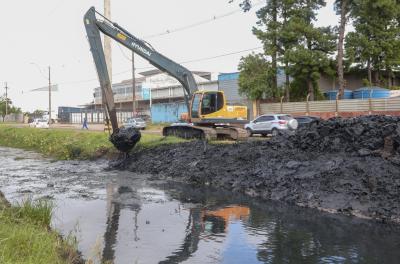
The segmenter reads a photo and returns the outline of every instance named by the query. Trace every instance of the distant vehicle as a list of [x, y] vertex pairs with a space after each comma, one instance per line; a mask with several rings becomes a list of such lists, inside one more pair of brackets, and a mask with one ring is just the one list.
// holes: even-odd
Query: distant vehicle
[[318, 124], [321, 120], [321, 118], [313, 116], [296, 116], [298, 117], [294, 117], [298, 122], [298, 124], [299, 128], [303, 127], [312, 126]]
[[43, 119], [39, 119], [37, 122], [35, 127], [38, 128], [49, 128], [49, 124], [48, 120]]
[[37, 123], [39, 119], [34, 119], [33, 121], [29, 123], [29, 127], [36, 127]]
[[250, 136], [254, 134], [261, 134], [262, 136], [266, 136], [270, 133], [273, 137], [279, 134], [279, 130], [296, 130], [298, 126], [298, 121], [290, 115], [286, 114], [273, 114], [269, 115], [263, 115], [256, 118], [256, 119], [245, 125], [245, 128]]
[[124, 127], [127, 128], [131, 127], [144, 130], [146, 127], [146, 122], [141, 118], [128, 118], [123, 124]]

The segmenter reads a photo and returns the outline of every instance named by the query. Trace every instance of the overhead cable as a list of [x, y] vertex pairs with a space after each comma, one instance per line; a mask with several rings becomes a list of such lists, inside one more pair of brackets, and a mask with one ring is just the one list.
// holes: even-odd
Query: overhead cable
[[[209, 23], [235, 14], [238, 13], [243, 12], [243, 8], [239, 8], [230, 12], [219, 15], [214, 16], [211, 18], [207, 19], [184, 26], [179, 27], [172, 29], [168, 29], [162, 32], [157, 33], [144, 36], [144, 39], [150, 39], [178, 32], [186, 30], [195, 27]], [[262, 4], [266, 2], [264, 1], [260, 1], [256, 3], [252, 6], [257, 6]]]
[[[246, 49], [238, 51], [222, 54], [209, 57], [202, 58], [185, 61], [179, 62], [177, 63], [183, 64], [187, 64], [197, 62], [205, 61], [219, 58], [238, 54], [250, 51], [253, 51], [258, 50], [264, 48], [261, 46], [259, 47], [252, 48], [250, 49]], [[78, 81], [74, 81], [61, 83], [58, 84], [77, 84], [90, 82], [99, 80], [96, 78], [91, 79]], [[112, 75], [113, 77], [116, 76], [124, 74], [133, 71], [130, 69], [128, 70], [119, 72]], [[148, 66], [146, 67], [141, 67], [135, 69], [140, 70], [154, 69], [154, 66]]]

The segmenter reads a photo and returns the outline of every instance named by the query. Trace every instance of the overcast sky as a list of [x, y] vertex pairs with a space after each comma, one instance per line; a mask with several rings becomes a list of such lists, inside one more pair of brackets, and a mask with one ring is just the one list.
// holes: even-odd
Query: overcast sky
[[[47, 92], [29, 92], [29, 90], [47, 85], [47, 65], [52, 67], [52, 82], [59, 85], [59, 92], [53, 94], [53, 111], [59, 106], [75, 106], [89, 103], [93, 98], [93, 88], [99, 86], [84, 29], [83, 15], [93, 5], [103, 14], [103, 0], [37, 0], [33, 1], [21, 0], [0, 0], [0, 8], [2, 12], [0, 19], [2, 37], [0, 43], [0, 94], [4, 93], [4, 82], [8, 82], [9, 96], [16, 105], [26, 111], [48, 108]], [[252, 35], [251, 30], [257, 20], [255, 13], [260, 4], [247, 13], [237, 12], [239, 3], [229, 4], [229, 0], [111, 0], [112, 19], [138, 37], [145, 39], [161, 53], [178, 62], [190, 61], [260, 47], [261, 43]], [[240, 58], [252, 51], [238, 54], [184, 64], [188, 69], [215, 72], [235, 72]], [[113, 63], [113, 82], [131, 78], [131, 63], [126, 57], [130, 57], [130, 52], [114, 42], [112, 51]], [[338, 18], [332, 8], [333, 0], [328, 0], [328, 5], [320, 11], [318, 25], [336, 25]], [[190, 25], [216, 17], [231, 13], [232, 14], [202, 25], [178, 32], [151, 38], [147, 37], [159, 33]], [[137, 57], [136, 64], [138, 72], [146, 70], [149, 64]], [[262, 2], [254, 0], [253, 4]]]

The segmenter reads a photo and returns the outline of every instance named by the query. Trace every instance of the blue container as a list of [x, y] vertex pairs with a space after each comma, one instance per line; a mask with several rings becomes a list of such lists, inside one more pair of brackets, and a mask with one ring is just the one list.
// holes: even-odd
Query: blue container
[[[336, 100], [336, 97], [338, 93], [338, 90], [330, 90], [332, 91], [328, 91], [323, 94], [329, 99], [327, 100]], [[353, 99], [353, 92], [350, 90], [344, 90], [344, 94], [343, 98], [346, 99]]]
[[185, 103], [165, 103], [163, 104], [153, 104], [151, 108], [151, 113], [152, 123], [171, 123], [179, 121], [180, 118], [182, 113], [187, 113], [188, 111], [187, 107]]
[[353, 92], [353, 95], [354, 99], [367, 99], [371, 98], [375, 99], [384, 98], [389, 98], [390, 96], [390, 90], [375, 86], [371, 86], [373, 87], [363, 87], [358, 89]]

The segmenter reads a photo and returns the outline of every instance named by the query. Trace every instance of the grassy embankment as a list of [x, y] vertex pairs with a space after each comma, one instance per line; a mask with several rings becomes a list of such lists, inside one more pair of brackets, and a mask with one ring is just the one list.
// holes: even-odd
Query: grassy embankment
[[11, 206], [0, 200], [0, 263], [9, 264], [19, 263], [20, 264], [30, 264], [45, 263], [64, 264], [83, 263], [76, 251], [76, 243], [73, 239], [62, 240], [58, 233], [50, 229], [50, 224], [53, 208], [52, 202], [44, 201], [37, 201], [33, 202], [28, 200], [16, 206]]
[[[56, 129], [17, 128], [5, 125], [0, 125], [0, 146], [19, 148], [36, 151], [42, 154], [58, 159], [93, 159], [105, 156], [110, 156], [115, 155], [117, 151], [108, 140], [108, 134], [96, 131], [80, 131]], [[186, 140], [172, 137], [163, 137], [159, 135], [142, 134], [141, 140], [135, 148], [150, 148], [165, 144], [170, 144], [182, 142]]]

